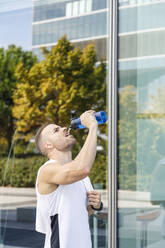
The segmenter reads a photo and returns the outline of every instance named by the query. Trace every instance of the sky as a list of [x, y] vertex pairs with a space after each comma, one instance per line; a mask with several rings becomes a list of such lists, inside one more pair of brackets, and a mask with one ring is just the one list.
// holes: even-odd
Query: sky
[[0, 0], [0, 47], [2, 47], [7, 48], [9, 44], [14, 44], [17, 46], [21, 46], [25, 50], [31, 50], [32, 42], [32, 0]]

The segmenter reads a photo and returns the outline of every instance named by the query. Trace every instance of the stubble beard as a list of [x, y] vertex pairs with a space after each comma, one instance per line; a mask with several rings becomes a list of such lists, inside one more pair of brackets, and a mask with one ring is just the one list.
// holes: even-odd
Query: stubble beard
[[76, 139], [74, 138], [72, 138], [72, 142], [70, 142], [70, 143], [66, 145], [65, 150], [66, 151], [71, 151], [73, 147], [76, 143]]
[[73, 136], [70, 141], [67, 143], [66, 143], [60, 147], [56, 148], [60, 151], [64, 151], [62, 152], [71, 151], [73, 147], [76, 143], [76, 140]]

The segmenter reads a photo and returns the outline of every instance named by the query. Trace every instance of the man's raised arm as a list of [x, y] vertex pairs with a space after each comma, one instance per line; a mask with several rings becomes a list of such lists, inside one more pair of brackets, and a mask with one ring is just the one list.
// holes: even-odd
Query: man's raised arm
[[67, 184], [75, 182], [81, 180], [86, 177], [89, 173], [92, 167], [94, 160], [95, 160], [97, 143], [97, 134], [98, 124], [94, 115], [95, 111], [91, 110], [84, 112], [80, 117], [82, 125], [86, 126], [89, 130], [88, 135], [84, 144], [78, 155], [77, 155], [75, 159], [70, 162], [61, 165], [57, 162], [56, 161], [52, 167], [51, 164], [50, 164], [43, 169], [44, 176], [45, 180], [48, 183], [61, 184]]

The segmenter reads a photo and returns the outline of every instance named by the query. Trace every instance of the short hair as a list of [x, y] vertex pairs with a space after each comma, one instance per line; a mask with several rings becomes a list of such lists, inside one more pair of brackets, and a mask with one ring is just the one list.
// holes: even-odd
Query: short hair
[[36, 147], [38, 150], [42, 155], [47, 156], [47, 152], [41, 147], [42, 142], [41, 141], [41, 134], [44, 128], [49, 125], [53, 123], [47, 123], [49, 122], [45, 123], [38, 129], [36, 134], [35, 137], [35, 143]]

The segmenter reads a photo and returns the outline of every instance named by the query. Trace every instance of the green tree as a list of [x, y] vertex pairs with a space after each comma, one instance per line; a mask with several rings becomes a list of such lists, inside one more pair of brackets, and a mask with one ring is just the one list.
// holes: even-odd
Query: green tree
[[10, 147], [12, 138], [14, 130], [14, 120], [12, 112], [13, 102], [13, 98], [12, 98], [14, 91], [16, 87], [17, 80], [15, 74], [15, 70], [19, 62], [21, 62], [24, 67], [28, 71], [35, 62], [36, 64], [37, 58], [29, 51], [23, 51], [21, 47], [16, 47], [15, 45], [11, 45], [5, 50], [4, 48], [0, 48], [0, 137], [6, 139], [8, 144], [8, 150]]
[[[19, 63], [16, 74], [18, 81], [23, 83], [18, 83], [14, 96], [14, 101], [13, 114], [17, 121], [18, 131], [24, 134], [25, 139], [28, 140], [34, 135], [34, 131], [45, 121], [50, 121], [65, 126], [70, 124], [70, 111], [74, 109], [78, 110], [78, 115], [89, 109], [94, 109], [96, 111], [105, 109], [106, 91], [106, 85], [105, 81], [106, 71], [105, 65], [102, 61], [99, 66], [96, 66], [97, 58], [95, 49], [93, 44], [88, 45], [82, 50], [79, 48], [75, 48], [73, 44], [68, 41], [64, 35], [58, 42], [50, 51], [43, 49], [43, 52], [45, 59], [40, 62], [33, 65], [29, 71], [24, 67], [23, 63]], [[75, 131], [75, 136], [79, 137], [84, 131], [80, 130], [77, 135]], [[83, 139], [78, 139], [82, 141], [83, 143]]]
[[165, 130], [164, 126], [165, 122], [164, 117], [165, 110], [164, 106], [165, 100], [165, 88], [156, 91], [145, 100], [147, 101], [142, 103], [143, 110], [142, 113], [137, 113], [137, 103], [139, 108], [140, 104], [137, 100], [137, 89], [133, 86], [124, 86], [119, 92], [119, 110], [118, 133], [118, 147], [119, 155], [118, 159], [119, 163], [118, 173], [119, 179], [119, 189], [125, 189], [143, 191], [150, 191], [151, 184], [151, 180], [153, 176], [154, 169], [159, 161], [163, 157], [164, 141], [161, 137], [163, 138], [165, 134]]
[[[85, 111], [89, 109], [94, 109], [95, 111], [106, 110], [106, 84], [105, 80], [106, 76], [106, 64], [102, 61], [96, 67], [97, 58], [94, 43], [87, 46], [82, 50], [79, 48], [75, 48], [73, 44], [68, 41], [64, 35], [58, 42], [49, 52], [47, 49], [42, 49], [44, 56], [44, 60], [33, 65], [30, 70], [27, 70], [21, 62], [17, 67], [16, 74], [18, 82], [16, 90], [13, 97], [14, 101], [13, 114], [16, 119], [17, 130], [26, 142], [32, 137], [33, 137], [36, 130], [41, 124], [47, 121], [55, 123], [62, 126], [70, 126], [70, 113], [72, 109], [76, 109], [78, 116]], [[95, 182], [103, 182], [105, 186], [103, 176], [106, 172], [105, 152], [105, 150], [97, 155], [96, 163], [95, 167], [100, 177], [95, 178], [95, 174], [94, 170], [90, 173], [94, 183]], [[73, 159], [80, 150], [87, 136], [87, 129], [82, 129], [84, 130], [72, 131], [77, 141], [73, 151]], [[105, 133], [106, 125], [102, 125], [98, 127], [102, 133]], [[98, 137], [98, 145], [103, 145], [105, 148], [105, 143]]]
[[136, 89], [135, 87], [130, 85], [131, 86], [126, 86], [122, 88], [119, 92], [119, 107], [120, 113], [119, 111], [118, 132], [118, 146], [119, 156], [118, 160], [119, 164], [119, 174], [118, 172], [119, 180], [119, 188], [122, 189], [131, 189], [135, 190], [136, 188], [136, 147], [136, 111], [137, 113], [136, 106]]

